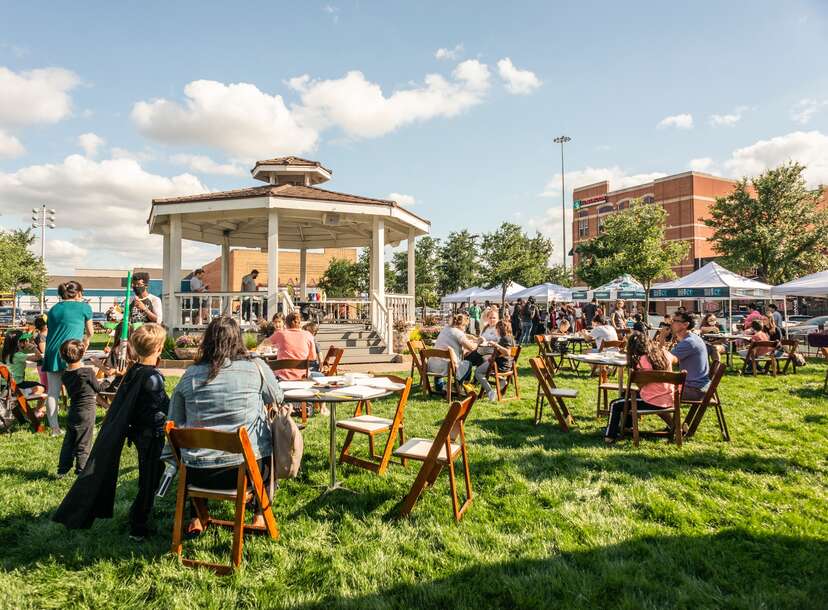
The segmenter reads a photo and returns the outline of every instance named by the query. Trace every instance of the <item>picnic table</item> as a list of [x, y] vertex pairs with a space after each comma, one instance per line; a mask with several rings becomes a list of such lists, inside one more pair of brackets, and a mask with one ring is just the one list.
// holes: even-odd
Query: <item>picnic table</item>
[[614, 367], [618, 369], [618, 385], [619, 397], [623, 397], [625, 392], [624, 383], [624, 371], [628, 364], [627, 357], [625, 353], [617, 351], [607, 351], [603, 352], [580, 354], [569, 354], [570, 359], [596, 366]]

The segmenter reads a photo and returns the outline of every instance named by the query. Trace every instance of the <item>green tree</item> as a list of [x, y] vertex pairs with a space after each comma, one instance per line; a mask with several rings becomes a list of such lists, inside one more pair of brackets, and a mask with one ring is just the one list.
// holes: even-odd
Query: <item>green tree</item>
[[828, 264], [828, 210], [818, 208], [822, 190], [809, 190], [803, 177], [804, 166], [791, 162], [765, 172], [750, 180], [743, 178], [730, 195], [718, 198], [710, 210], [711, 217], [704, 222], [714, 230], [711, 240], [722, 257], [721, 262], [726, 267], [737, 272], [756, 275], [760, 280], [773, 284], [783, 283], [805, 274], [825, 269]]
[[579, 264], [577, 275], [594, 287], [627, 273], [636, 278], [645, 288], [645, 312], [649, 312], [649, 289], [656, 279], [671, 279], [675, 277], [672, 267], [679, 264], [689, 251], [689, 243], [682, 241], [667, 241], [664, 236], [667, 214], [661, 205], [643, 203], [640, 199], [633, 201], [628, 209], [611, 215], [605, 219], [601, 235], [579, 246], [578, 254], [587, 257]]
[[561, 286], [568, 287], [573, 286], [574, 282], [573, 272], [572, 272], [571, 268], [565, 268], [561, 265], [554, 265], [547, 270], [545, 282], [557, 284]]
[[533, 239], [526, 236], [518, 225], [506, 222], [496, 231], [483, 235], [481, 251], [482, 274], [486, 284], [501, 287], [501, 303], [505, 302], [506, 291], [511, 282], [518, 282], [528, 286], [544, 282], [548, 271], [548, 261], [553, 249], [551, 241], [538, 234]]
[[30, 230], [20, 230], [4, 231], [0, 230], [0, 292], [16, 294], [17, 291], [23, 289], [32, 294], [38, 294], [47, 287], [47, 272], [43, 261], [32, 253], [30, 248], [35, 238]]
[[477, 285], [480, 281], [480, 257], [476, 237], [467, 230], [463, 230], [459, 232], [451, 232], [443, 243], [439, 250], [437, 269], [439, 279], [436, 288], [440, 294], [445, 295]]
[[318, 286], [323, 289], [328, 297], [335, 298], [348, 298], [355, 297], [358, 292], [358, 264], [347, 260], [334, 258], [330, 261], [328, 266], [322, 277], [318, 280]]

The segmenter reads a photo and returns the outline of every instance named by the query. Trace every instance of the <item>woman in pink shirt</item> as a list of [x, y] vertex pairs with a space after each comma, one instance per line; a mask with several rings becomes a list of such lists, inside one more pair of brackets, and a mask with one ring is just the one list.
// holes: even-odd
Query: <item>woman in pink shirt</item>
[[[629, 364], [632, 370], [655, 370], [670, 371], [675, 358], [667, 349], [649, 338], [645, 333], [635, 332], [630, 335], [627, 345], [627, 356]], [[650, 410], [669, 409], [673, 408], [674, 392], [674, 386], [666, 383], [650, 383], [640, 387], [637, 400], [637, 408]], [[619, 435], [620, 422], [623, 411], [625, 399], [620, 398], [613, 401], [610, 406], [610, 416], [604, 439], [607, 444], [615, 443]], [[669, 426], [672, 426], [672, 416], [666, 412], [660, 415]], [[630, 427], [633, 422], [627, 421], [625, 426]]]
[[[277, 360], [316, 360], [314, 339], [312, 335], [301, 328], [301, 317], [299, 313], [293, 311], [285, 318], [285, 329], [276, 331], [269, 339], [270, 343], [277, 349]], [[277, 372], [278, 377], [285, 380], [299, 380], [305, 377], [306, 369], [284, 369]]]

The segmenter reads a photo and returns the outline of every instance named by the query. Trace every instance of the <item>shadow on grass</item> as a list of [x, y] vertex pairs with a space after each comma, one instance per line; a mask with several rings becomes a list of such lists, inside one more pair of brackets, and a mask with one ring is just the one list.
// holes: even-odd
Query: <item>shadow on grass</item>
[[828, 397], [828, 393], [824, 392], [821, 384], [817, 387], [814, 386], [810, 387], [798, 387], [789, 389], [789, 393], [802, 399], [824, 399]]
[[803, 417], [803, 421], [806, 423], [819, 424], [828, 423], [828, 416], [821, 414], [810, 414]]
[[37, 468], [39, 469], [25, 469], [10, 467], [0, 467], [0, 476], [7, 476], [28, 482], [42, 482], [42, 481], [55, 478], [54, 471], [50, 471], [47, 469]]
[[704, 607], [764, 607], [825, 608], [828, 600], [825, 584], [828, 573], [828, 542], [819, 539], [774, 535], [760, 535], [737, 529], [706, 536], [657, 536], [634, 539], [609, 546], [576, 552], [569, 552], [545, 559], [518, 559], [500, 563], [471, 565], [448, 576], [427, 582], [417, 582], [414, 575], [402, 576], [407, 582], [369, 594], [350, 597], [328, 596], [320, 601], [297, 606], [301, 608], [495, 608]]

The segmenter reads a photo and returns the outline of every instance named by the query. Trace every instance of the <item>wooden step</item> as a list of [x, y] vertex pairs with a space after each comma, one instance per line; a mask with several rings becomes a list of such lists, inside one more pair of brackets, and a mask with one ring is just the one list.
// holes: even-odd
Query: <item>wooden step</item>
[[381, 338], [377, 337], [366, 339], [336, 339], [336, 340], [324, 338], [317, 336], [317, 341], [322, 351], [327, 350], [330, 346], [347, 348], [348, 349], [354, 348], [371, 347], [379, 346], [383, 345]]
[[343, 364], [358, 364], [381, 363], [393, 362], [400, 358], [394, 354], [350, 354], [347, 350], [340, 362]]

